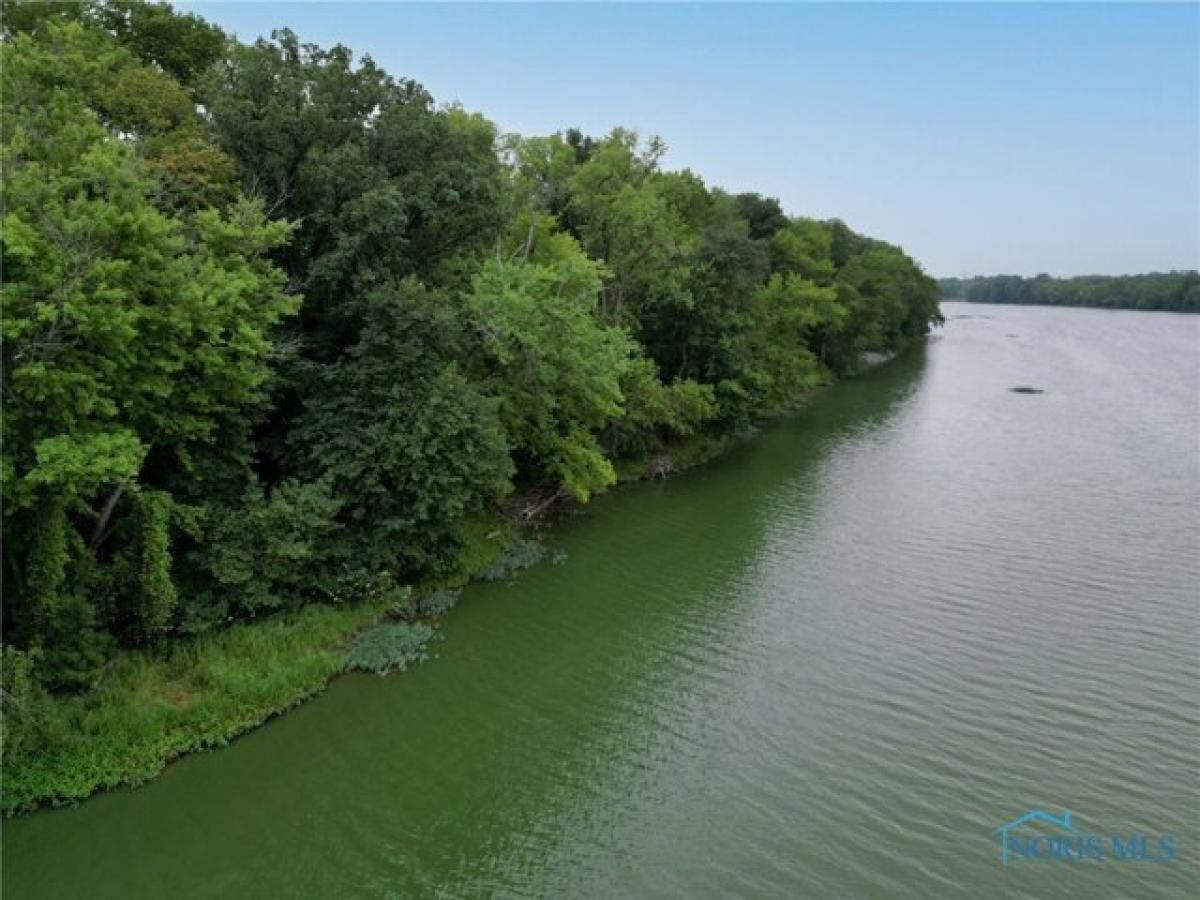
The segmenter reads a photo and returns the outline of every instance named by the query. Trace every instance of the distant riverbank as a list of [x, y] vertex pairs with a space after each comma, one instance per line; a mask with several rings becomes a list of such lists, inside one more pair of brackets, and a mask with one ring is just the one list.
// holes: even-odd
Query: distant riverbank
[[1195, 271], [1173, 271], [1168, 273], [1155, 273], [1121, 276], [1085, 276], [1062, 278], [1040, 275], [1033, 278], [1005, 275], [939, 279], [939, 291], [943, 302], [961, 302], [1131, 309], [1151, 311], [1200, 312], [1200, 274]]

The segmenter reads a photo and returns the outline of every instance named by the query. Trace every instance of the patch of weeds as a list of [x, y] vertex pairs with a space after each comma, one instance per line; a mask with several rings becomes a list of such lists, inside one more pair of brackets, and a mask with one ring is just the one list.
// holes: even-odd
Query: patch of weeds
[[546, 552], [544, 547], [535, 540], [521, 539], [512, 543], [494, 563], [479, 573], [478, 579], [484, 581], [495, 581], [508, 578], [542, 560]]
[[417, 603], [417, 613], [423, 617], [440, 618], [450, 611], [456, 604], [461, 593], [459, 589], [441, 589], [424, 594]]
[[382, 675], [394, 669], [404, 671], [411, 664], [427, 659], [426, 647], [436, 634], [432, 626], [422, 622], [385, 622], [367, 628], [356, 636], [345, 659], [345, 669], [350, 670], [359, 670]]

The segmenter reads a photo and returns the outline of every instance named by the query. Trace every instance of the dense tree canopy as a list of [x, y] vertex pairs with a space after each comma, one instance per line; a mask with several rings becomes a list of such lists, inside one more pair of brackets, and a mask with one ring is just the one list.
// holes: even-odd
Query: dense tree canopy
[[900, 248], [856, 234], [842, 222], [789, 217], [775, 198], [710, 188], [696, 173], [663, 169], [664, 144], [618, 128], [608, 135], [501, 136], [483, 116], [437, 104], [417, 82], [392, 76], [344, 47], [320, 48], [285, 30], [247, 46], [168, 6], [116, 1], [15, 7], [4, 25], [3, 321], [5, 642], [29, 678], [54, 690], [84, 689], [119, 646], [159, 647], [174, 637], [312, 602], [342, 603], [453, 564], [465, 522], [513, 490], [544, 489], [583, 501], [614, 482], [618, 457], [656, 454], [685, 436], [728, 434], [795, 401], [805, 390], [857, 369], [866, 351], [897, 351], [920, 340], [939, 318], [936, 286]]
[[[4, 143], [4, 542], [10, 576], [4, 613], [18, 641], [44, 645], [49, 681], [74, 684], [95, 666], [110, 633], [142, 640], [167, 630], [176, 611], [171, 532], [186, 525], [213, 459], [229, 453], [265, 399], [274, 325], [298, 308], [264, 254], [286, 242], [289, 226], [265, 219], [260, 203], [240, 199], [221, 208], [176, 209], [153, 162], [155, 130], [117, 132], [108, 90], [140, 66], [129, 54], [76, 23], [48, 23], [43, 42], [19, 34], [4, 47], [5, 138]], [[146, 118], [153, 119], [175, 100], [169, 92], [146, 99]]]

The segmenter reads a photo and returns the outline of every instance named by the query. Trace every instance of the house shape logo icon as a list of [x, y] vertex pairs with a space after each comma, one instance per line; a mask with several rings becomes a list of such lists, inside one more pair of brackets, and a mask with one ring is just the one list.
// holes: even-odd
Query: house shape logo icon
[[1068, 832], [1072, 832], [1071, 811], [1063, 811], [1061, 815], [1057, 816], [1040, 809], [1032, 809], [1022, 815], [996, 829], [994, 833], [1000, 835], [1002, 863], [1007, 867], [1009, 859], [1009, 833], [1025, 824], [1033, 822], [1044, 822]]

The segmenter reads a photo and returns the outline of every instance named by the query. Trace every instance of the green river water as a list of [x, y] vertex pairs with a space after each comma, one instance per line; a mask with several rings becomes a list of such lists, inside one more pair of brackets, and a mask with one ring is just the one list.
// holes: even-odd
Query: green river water
[[[399, 676], [347, 676], [318, 698], [222, 750], [183, 759], [152, 784], [4, 823], [3, 898], [429, 898], [1200, 897], [1200, 674], [1200, 370], [1200, 316], [946, 304], [947, 324], [926, 348], [834, 388], [720, 460], [667, 481], [628, 486], [599, 499], [548, 537], [568, 561], [537, 566], [513, 582], [471, 586], [447, 621], [435, 658]], [[1001, 861], [997, 827], [1035, 806], [1056, 815], [1070, 809], [1077, 832], [1171, 837], [1174, 860]], [[1046, 389], [1040, 396], [1011, 393], [1021, 383]]]

